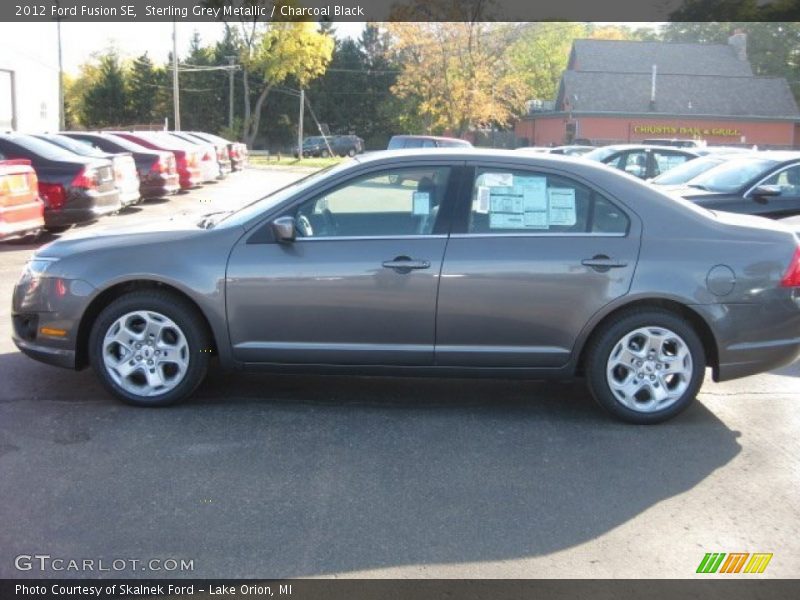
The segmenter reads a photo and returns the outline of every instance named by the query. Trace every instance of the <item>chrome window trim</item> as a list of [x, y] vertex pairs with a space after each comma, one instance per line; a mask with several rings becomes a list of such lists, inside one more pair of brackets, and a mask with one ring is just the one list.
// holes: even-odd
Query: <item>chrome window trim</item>
[[422, 234], [418, 235], [398, 235], [376, 236], [330, 236], [308, 237], [297, 237], [294, 243], [301, 242], [332, 241], [388, 240], [426, 239], [445, 239], [449, 236], [442, 234], [429, 235]]
[[625, 233], [563, 232], [552, 232], [530, 233], [526, 232], [514, 233], [501, 233], [463, 233], [451, 234], [450, 237], [454, 239], [471, 238], [476, 237], [480, 238], [493, 237], [598, 237], [602, 238], [613, 237], [625, 238], [629, 235]]
[[779, 175], [783, 172], [792, 168], [800, 167], [800, 161], [792, 164], [785, 166], [769, 174], [768, 176], [764, 177], [755, 184], [748, 189], [743, 195], [743, 197], [749, 197], [749, 196], [753, 190], [761, 185], [767, 180], [777, 175]]

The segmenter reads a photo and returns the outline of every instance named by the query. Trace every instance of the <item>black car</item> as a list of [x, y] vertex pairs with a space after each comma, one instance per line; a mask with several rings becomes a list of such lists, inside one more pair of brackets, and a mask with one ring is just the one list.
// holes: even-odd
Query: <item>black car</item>
[[753, 155], [731, 157], [725, 162], [691, 179], [685, 187], [670, 191], [705, 208], [777, 218], [800, 214], [800, 152], [761, 152]]
[[395, 135], [390, 139], [387, 150], [415, 149], [426, 148], [458, 148], [472, 147], [471, 143], [465, 140], [454, 138], [437, 136], [417, 135]]
[[141, 201], [140, 183], [134, 160], [130, 153], [111, 153], [95, 148], [90, 145], [63, 135], [46, 133], [48, 134], [32, 134], [37, 138], [84, 157], [91, 158], [104, 158], [110, 160], [113, 166], [116, 185], [120, 194], [120, 201], [123, 207], [131, 206]]
[[8, 133], [0, 135], [0, 159], [29, 159], [37, 174], [40, 195], [45, 205], [44, 217], [46, 229], [53, 231], [62, 231], [75, 224], [93, 221], [99, 217], [120, 210], [121, 205], [112, 165], [108, 159], [83, 157], [30, 135]]
[[180, 189], [177, 170], [174, 155], [170, 152], [150, 149], [124, 138], [107, 133], [81, 132], [62, 132], [63, 135], [88, 144], [97, 149], [111, 153], [126, 152], [132, 154], [140, 180], [140, 192], [143, 199], [154, 199], [177, 193]]
[[622, 144], [601, 147], [582, 155], [586, 159], [599, 161], [624, 171], [642, 179], [649, 179], [657, 176], [687, 161], [700, 156], [704, 152], [683, 148], [637, 144]]

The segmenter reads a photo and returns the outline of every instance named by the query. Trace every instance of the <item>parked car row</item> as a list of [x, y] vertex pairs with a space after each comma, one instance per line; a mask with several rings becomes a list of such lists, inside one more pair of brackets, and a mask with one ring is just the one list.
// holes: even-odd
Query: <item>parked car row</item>
[[0, 239], [38, 234], [43, 229], [53, 232], [63, 231], [73, 225], [92, 221], [144, 200], [160, 198], [222, 178], [245, 167], [248, 157], [246, 145], [203, 132], [120, 131], [116, 132], [69, 132], [38, 134], [0, 133]]

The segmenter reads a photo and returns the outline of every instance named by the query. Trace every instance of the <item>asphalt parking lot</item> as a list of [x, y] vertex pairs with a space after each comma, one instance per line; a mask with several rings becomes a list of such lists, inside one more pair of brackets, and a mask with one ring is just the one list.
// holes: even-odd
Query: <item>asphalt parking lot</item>
[[[135, 409], [109, 398], [89, 371], [71, 372], [42, 365], [19, 354], [10, 340], [10, 296], [15, 280], [34, 246], [0, 244], [0, 395], [0, 577], [163, 576], [212, 577], [303, 577], [680, 578], [691, 577], [706, 552], [769, 552], [775, 555], [762, 577], [800, 577], [800, 362], [775, 372], [723, 384], [706, 383], [695, 405], [673, 421], [653, 428], [615, 423], [596, 407], [581, 383], [249, 375], [213, 372], [193, 402], [164, 410]], [[198, 214], [245, 202], [298, 176], [286, 171], [252, 169], [196, 192], [139, 207], [89, 227], [107, 227], [190, 211]], [[141, 566], [106, 573], [15, 569], [15, 556], [37, 554], [70, 560], [193, 560], [193, 571], [143, 571]]]

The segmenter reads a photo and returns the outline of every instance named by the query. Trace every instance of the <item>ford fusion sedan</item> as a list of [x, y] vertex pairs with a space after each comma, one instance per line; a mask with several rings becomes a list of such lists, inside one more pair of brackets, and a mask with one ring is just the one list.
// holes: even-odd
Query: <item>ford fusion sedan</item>
[[800, 152], [787, 152], [767, 151], [740, 157], [736, 156], [720, 165], [708, 170], [688, 181], [685, 186], [669, 191], [706, 208], [741, 213], [753, 214], [773, 218], [781, 218], [800, 214]]
[[44, 362], [76, 370], [90, 365], [108, 390], [123, 401], [140, 406], [162, 406], [187, 398], [200, 386], [214, 354], [223, 368], [237, 370], [520, 378], [584, 377], [595, 399], [616, 417], [635, 423], [655, 423], [674, 416], [691, 404], [709, 366], [715, 380], [729, 380], [776, 368], [794, 360], [800, 350], [800, 250], [796, 236], [780, 224], [756, 217], [707, 211], [598, 163], [548, 155], [528, 156], [515, 152], [445, 149], [426, 152], [386, 152], [363, 156], [295, 183], [238, 210], [112, 232], [93, 232], [48, 244], [32, 256], [13, 292], [13, 340], [24, 353]]

